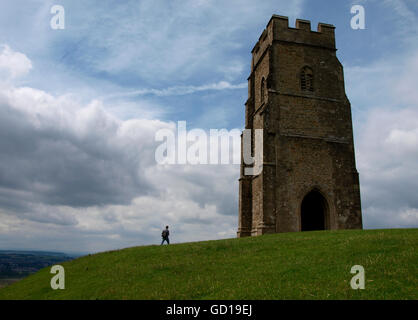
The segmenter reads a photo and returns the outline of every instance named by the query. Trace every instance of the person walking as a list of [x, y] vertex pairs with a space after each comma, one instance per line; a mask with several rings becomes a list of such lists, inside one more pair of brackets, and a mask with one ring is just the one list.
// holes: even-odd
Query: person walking
[[168, 245], [169, 243], [169, 229], [168, 231], [169, 227], [167, 226], [166, 225], [166, 229], [162, 231], [162, 240], [161, 245], [163, 245], [164, 241], [166, 241]]

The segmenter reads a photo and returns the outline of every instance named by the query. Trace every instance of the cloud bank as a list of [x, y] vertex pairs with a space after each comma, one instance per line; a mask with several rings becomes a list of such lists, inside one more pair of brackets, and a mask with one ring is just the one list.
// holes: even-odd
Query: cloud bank
[[[0, 36], [8, 45], [0, 46], [0, 241], [0, 248], [13, 248], [74, 251], [98, 251], [143, 244], [159, 243], [161, 227], [170, 225], [174, 242], [235, 237], [238, 215], [238, 165], [162, 166], [155, 163], [155, 132], [160, 129], [174, 129], [177, 120], [206, 123], [227, 127], [236, 120], [246, 98], [243, 81], [248, 74], [250, 50], [272, 12], [300, 17], [303, 1], [282, 2], [222, 1], [143, 2], [127, 1], [124, 5], [111, 2], [65, 2], [68, 29], [53, 34], [49, 28], [49, 9], [54, 0], [31, 2], [16, 0], [16, 4], [1, 4], [0, 17], [19, 15], [26, 17], [7, 30], [6, 19], [0, 19]], [[374, 60], [362, 55], [359, 64], [344, 61], [347, 92], [352, 104], [357, 163], [360, 176], [364, 228], [417, 227], [418, 136], [417, 94], [415, 76], [418, 72], [418, 53], [416, 33], [403, 31], [416, 17], [412, 2], [383, 1], [382, 8], [391, 8], [389, 19], [394, 25], [395, 33], [371, 43], [368, 47], [381, 43], [402, 44], [402, 50], [383, 52]], [[173, 109], [175, 114], [163, 120], [162, 114]], [[241, 108], [231, 108], [231, 101], [237, 101]], [[374, 26], [367, 21], [368, 31]]]
[[[31, 245], [40, 244], [47, 237], [59, 236], [62, 242], [67, 238], [68, 244], [61, 247], [67, 250], [89, 251], [152, 242], [159, 234], [159, 229], [166, 224], [173, 226], [176, 241], [199, 240], [235, 235], [238, 166], [161, 166], [156, 163], [154, 153], [159, 142], [155, 142], [155, 131], [162, 129], [175, 130], [175, 123], [156, 120], [142, 119], [121, 120], [108, 112], [99, 101], [93, 101], [85, 105], [79, 103], [71, 96], [54, 96], [43, 91], [28, 87], [16, 87], [4, 82], [0, 87], [0, 147], [2, 156], [0, 160], [0, 239], [7, 239], [8, 245], [18, 247], [27, 243], [27, 236], [20, 238], [23, 233], [35, 238]], [[34, 229], [45, 231], [38, 234]]]

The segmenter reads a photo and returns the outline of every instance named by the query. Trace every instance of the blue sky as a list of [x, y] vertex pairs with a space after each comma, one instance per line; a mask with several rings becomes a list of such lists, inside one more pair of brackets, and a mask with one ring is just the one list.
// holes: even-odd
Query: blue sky
[[[418, 71], [418, 3], [412, 0], [333, 1], [329, 0], [265, 1], [236, 0], [232, 1], [188, 0], [168, 1], [126, 1], [14, 0], [0, 3], [0, 73], [1, 77], [0, 108], [3, 126], [0, 132], [0, 248], [57, 250], [89, 252], [158, 242], [161, 226], [171, 224], [176, 242], [233, 237], [237, 226], [238, 166], [179, 166], [160, 168], [153, 163], [155, 130], [172, 127], [177, 121], [186, 120], [189, 128], [244, 128], [244, 103], [247, 98], [246, 82], [250, 69], [251, 50], [273, 13], [288, 16], [291, 27], [297, 18], [310, 20], [313, 29], [320, 21], [336, 25], [337, 54], [344, 67], [347, 93], [352, 105], [357, 165], [360, 174], [364, 227], [418, 227], [418, 202], [415, 194], [418, 187], [418, 97], [415, 75]], [[364, 5], [366, 15], [366, 30], [352, 30], [350, 8], [356, 4]], [[52, 30], [50, 8], [57, 3], [65, 8], [65, 30]]]

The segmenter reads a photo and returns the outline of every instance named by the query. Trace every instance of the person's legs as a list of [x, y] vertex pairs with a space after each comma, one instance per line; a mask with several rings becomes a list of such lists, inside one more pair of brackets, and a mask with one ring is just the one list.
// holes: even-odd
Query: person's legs
[[168, 245], [169, 244], [170, 244], [168, 236], [166, 239]]
[[163, 237], [162, 240], [161, 245], [163, 245], [165, 239]]

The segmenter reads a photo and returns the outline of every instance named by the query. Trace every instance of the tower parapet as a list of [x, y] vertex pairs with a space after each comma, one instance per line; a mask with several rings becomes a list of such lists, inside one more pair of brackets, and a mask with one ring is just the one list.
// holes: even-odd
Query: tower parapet
[[296, 19], [295, 28], [290, 27], [289, 24], [288, 17], [277, 15], [273, 15], [267, 25], [253, 49], [252, 52], [253, 57], [252, 66], [256, 65], [259, 60], [263, 55], [265, 50], [274, 42], [291, 42], [291, 43], [318, 47], [331, 50], [336, 51], [335, 40], [335, 26], [324, 23], [318, 23], [316, 31], [311, 30], [311, 24], [310, 20]]

